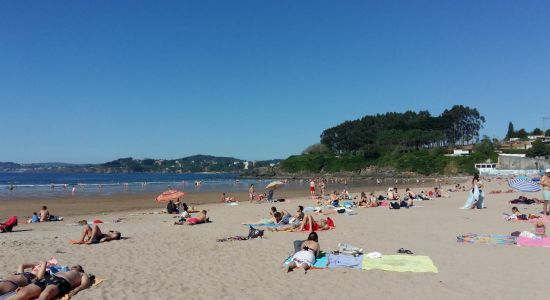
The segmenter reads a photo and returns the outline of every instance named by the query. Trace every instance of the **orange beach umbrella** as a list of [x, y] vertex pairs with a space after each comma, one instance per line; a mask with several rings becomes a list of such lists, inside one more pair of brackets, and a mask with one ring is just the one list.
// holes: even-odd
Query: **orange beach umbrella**
[[167, 202], [171, 200], [175, 200], [179, 198], [181, 198], [185, 196], [185, 193], [177, 190], [170, 190], [163, 192], [163, 193], [156, 197], [156, 201], [159, 202]]

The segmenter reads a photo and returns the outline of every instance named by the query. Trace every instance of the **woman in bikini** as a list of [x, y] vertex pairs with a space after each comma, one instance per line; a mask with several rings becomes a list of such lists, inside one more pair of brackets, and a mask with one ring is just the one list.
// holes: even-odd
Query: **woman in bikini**
[[284, 226], [273, 228], [268, 228], [269, 231], [307, 231], [311, 232], [325, 230], [331, 229], [328, 223], [328, 218], [324, 220], [315, 221], [312, 215], [306, 215], [301, 223], [295, 223]]
[[[17, 288], [26, 286], [32, 283], [36, 279], [42, 279], [45, 274], [47, 264], [46, 260], [38, 263], [25, 263], [18, 266], [17, 272], [11, 275], [4, 279], [0, 280], [0, 296], [11, 292], [16, 290]], [[30, 272], [24, 271], [29, 268], [32, 269]]]

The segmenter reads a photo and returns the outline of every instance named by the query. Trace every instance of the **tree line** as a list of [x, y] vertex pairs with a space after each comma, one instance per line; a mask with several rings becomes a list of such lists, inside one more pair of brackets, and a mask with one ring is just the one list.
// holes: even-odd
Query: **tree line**
[[433, 116], [427, 111], [407, 111], [403, 113], [392, 112], [374, 115], [368, 115], [356, 120], [344, 122], [334, 127], [324, 130], [321, 135], [321, 144], [326, 146], [332, 153], [365, 153], [365, 155], [376, 154], [390, 150], [408, 151], [453, 145], [461, 145], [479, 141], [479, 132], [486, 120], [476, 109], [461, 105], [455, 105], [450, 109], [446, 109], [438, 116]]

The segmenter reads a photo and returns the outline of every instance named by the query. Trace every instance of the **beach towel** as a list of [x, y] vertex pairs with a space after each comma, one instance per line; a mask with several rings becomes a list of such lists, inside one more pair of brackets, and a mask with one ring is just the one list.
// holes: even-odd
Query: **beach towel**
[[521, 237], [521, 236], [517, 238], [517, 244], [518, 246], [531, 247], [550, 247], [550, 237], [542, 238], [543, 239], [537, 238], [533, 238]]
[[264, 227], [275, 228], [285, 226], [289, 224], [280, 224], [268, 223], [266, 224], [243, 224], [241, 225], [256, 227]]
[[367, 270], [379, 269], [380, 270], [400, 272], [425, 272], [438, 273], [438, 270], [431, 260], [428, 256], [395, 255], [386, 255], [381, 258], [373, 259], [363, 256], [362, 269]]
[[[93, 283], [92, 281], [92, 286], [89, 288], [93, 288], [97, 286], [102, 283], [102, 282], [106, 280], [105, 278], [97, 277], [94, 276]], [[64, 295], [60, 300], [69, 300], [69, 299], [68, 295]], [[92, 274], [91, 276], [93, 276]]]
[[328, 254], [328, 267], [331, 268], [349, 268], [362, 269], [363, 255], [355, 256], [351, 255], [335, 254]]
[[[311, 268], [312, 269], [326, 269], [328, 264], [328, 259], [327, 255], [323, 252], [321, 252], [319, 257], [316, 260], [314, 264]], [[293, 254], [284, 261], [283, 266], [286, 267], [287, 267], [290, 262], [291, 262]]]
[[457, 242], [461, 243], [484, 244], [512, 245], [516, 244], [516, 237], [509, 235], [501, 235], [481, 234], [477, 234], [469, 233], [457, 237]]

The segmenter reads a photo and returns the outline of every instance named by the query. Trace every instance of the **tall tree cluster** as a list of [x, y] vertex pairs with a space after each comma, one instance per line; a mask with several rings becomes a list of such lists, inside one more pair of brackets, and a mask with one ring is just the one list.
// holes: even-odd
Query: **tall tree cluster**
[[367, 152], [378, 151], [386, 148], [404, 150], [408, 150], [469, 143], [479, 139], [479, 131], [483, 126], [485, 119], [475, 108], [459, 105], [455, 105], [450, 109], [446, 109], [440, 116], [433, 116], [427, 111], [421, 111], [417, 112], [409, 111], [402, 113], [393, 112], [382, 114], [364, 116], [360, 119], [345, 122], [334, 127], [325, 130], [321, 135], [321, 142], [334, 152], [339, 153], [362, 151]]

